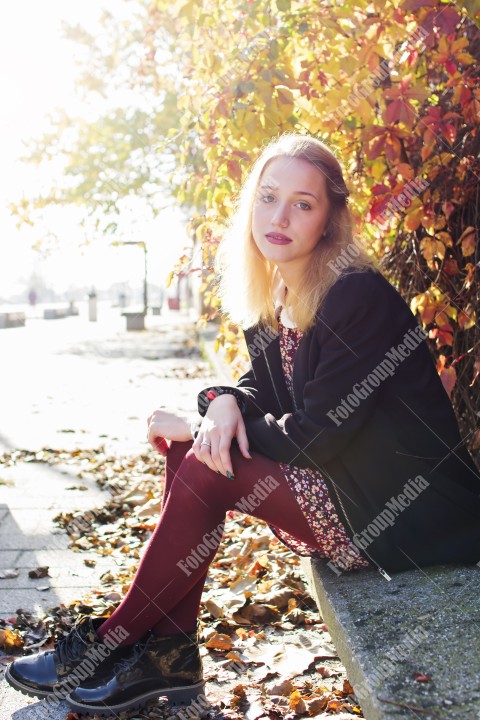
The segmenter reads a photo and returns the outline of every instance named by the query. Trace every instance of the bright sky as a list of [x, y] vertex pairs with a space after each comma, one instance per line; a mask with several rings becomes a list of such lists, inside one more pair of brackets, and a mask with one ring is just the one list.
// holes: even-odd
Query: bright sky
[[[84, 25], [89, 31], [98, 28], [98, 19], [104, 6], [120, 18], [128, 5], [121, 0], [84, 0], [80, 3], [73, 0], [17, 0], [0, 4], [0, 152], [1, 162], [0, 185], [0, 298], [22, 291], [29, 282], [32, 272], [39, 272], [55, 290], [63, 291], [72, 286], [94, 285], [98, 288], [107, 287], [113, 282], [140, 282], [142, 278], [143, 253], [137, 248], [108, 248], [113, 237], [95, 243], [80, 251], [85, 232], [79, 227], [80, 214], [70, 209], [49, 211], [44, 221], [31, 228], [18, 229], [7, 208], [8, 203], [43, 186], [49, 179], [33, 165], [21, 163], [19, 159], [24, 152], [23, 140], [40, 136], [48, 124], [46, 115], [58, 107], [64, 107], [73, 113], [82, 108], [75, 94], [75, 82], [78, 72], [79, 51], [75, 45], [62, 39], [61, 21]], [[160, 285], [187, 242], [180, 213], [174, 209], [165, 211], [153, 222], [142, 220], [145, 216], [143, 209], [134, 205], [121, 219], [121, 231], [116, 238], [120, 240], [146, 240], [149, 248], [149, 269], [151, 281]], [[53, 248], [46, 260], [40, 253], [31, 250], [31, 246], [46, 237], [44, 246]]]

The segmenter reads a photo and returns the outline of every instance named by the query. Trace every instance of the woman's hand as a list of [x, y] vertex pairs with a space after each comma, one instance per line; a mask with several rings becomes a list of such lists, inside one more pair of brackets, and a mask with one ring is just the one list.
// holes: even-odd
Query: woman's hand
[[235, 436], [242, 454], [246, 459], [251, 459], [248, 447], [248, 441], [244, 421], [235, 397], [229, 394], [216, 396], [210, 403], [196, 439], [192, 447], [195, 456], [213, 470], [218, 472], [228, 477], [234, 478], [233, 469], [230, 454], [231, 441]]
[[154, 449], [158, 450], [161, 454], [165, 456], [170, 446], [169, 441], [187, 441], [192, 439], [191, 433], [190, 424], [186, 418], [180, 415], [160, 407], [156, 410], [148, 417], [147, 422], [148, 429], [147, 434], [147, 439]]

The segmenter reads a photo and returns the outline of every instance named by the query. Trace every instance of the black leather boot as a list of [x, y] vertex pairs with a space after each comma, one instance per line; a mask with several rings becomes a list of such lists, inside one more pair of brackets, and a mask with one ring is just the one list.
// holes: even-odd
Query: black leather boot
[[94, 682], [83, 683], [66, 698], [71, 708], [80, 714], [117, 715], [122, 712], [140, 708], [149, 701], [164, 696], [174, 704], [189, 703], [203, 693], [204, 687], [201, 658], [199, 652], [197, 630], [187, 633], [179, 633], [171, 636], [159, 637], [152, 634], [146, 639], [133, 645], [130, 657], [118, 663], [110, 680], [102, 684]]
[[96, 631], [107, 617], [92, 618], [86, 615], [76, 625], [67, 636], [56, 643], [54, 650], [42, 652], [36, 655], [21, 657], [7, 666], [5, 678], [11, 686], [29, 696], [42, 698], [54, 695], [60, 698], [64, 697], [82, 682], [93, 677], [97, 680], [104, 679], [111, 674], [114, 663], [131, 653], [131, 646], [117, 647], [118, 643], [128, 638], [123, 628], [117, 628], [117, 634], [108, 632], [102, 643]]

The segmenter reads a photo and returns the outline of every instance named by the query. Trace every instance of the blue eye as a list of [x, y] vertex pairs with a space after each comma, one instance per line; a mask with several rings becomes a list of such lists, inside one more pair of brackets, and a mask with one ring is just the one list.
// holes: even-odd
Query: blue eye
[[[262, 202], [270, 202], [274, 200], [274, 199], [273, 195], [262, 195], [261, 198]], [[272, 200], [269, 200], [270, 199]]]
[[305, 210], [310, 210], [311, 208], [311, 206], [307, 203], [303, 201], [301, 201], [297, 204], [300, 206], [304, 206], [300, 208], [302, 209]]

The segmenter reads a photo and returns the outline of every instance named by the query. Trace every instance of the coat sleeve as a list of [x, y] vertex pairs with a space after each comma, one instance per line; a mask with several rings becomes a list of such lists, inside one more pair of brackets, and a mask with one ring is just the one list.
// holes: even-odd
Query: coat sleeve
[[201, 416], [204, 416], [208, 408], [209, 401], [205, 394], [210, 390], [214, 390], [218, 395], [227, 392], [234, 394], [237, 398], [243, 417], [259, 417], [265, 415], [261, 405], [262, 399], [262, 393], [259, 388], [252, 367], [244, 375], [240, 377], [235, 386], [230, 386], [218, 385], [205, 388], [198, 393], [197, 400], [198, 411]]
[[305, 383], [303, 394], [303, 409], [284, 415], [277, 420], [271, 413], [259, 418], [245, 419], [250, 448], [278, 461], [302, 467], [307, 467], [329, 461], [344, 449], [370, 416], [382, 390], [383, 382], [376, 387], [368, 382], [368, 376], [384, 359], [398, 333], [398, 320], [392, 310], [392, 295], [384, 278], [376, 273], [349, 274], [330, 289], [315, 327], [316, 341], [320, 347], [319, 361], [312, 379]]
[[244, 413], [244, 417], [263, 417], [265, 412], [261, 409], [269, 406], [268, 398], [264, 398], [261, 390], [255, 377], [254, 371], [251, 367], [237, 382], [236, 387], [245, 395], [247, 402], [246, 409]]
[[[236, 396], [244, 418], [251, 417], [263, 417], [268, 410], [272, 407], [271, 394], [268, 389], [262, 386], [255, 374], [251, 363], [250, 368], [238, 379], [235, 386], [229, 386], [219, 385], [201, 390], [197, 398], [198, 409], [200, 414], [204, 415], [208, 407], [208, 399], [206, 399], [206, 394], [210, 388], [221, 393], [226, 390]], [[253, 330], [257, 331], [258, 325]]]

